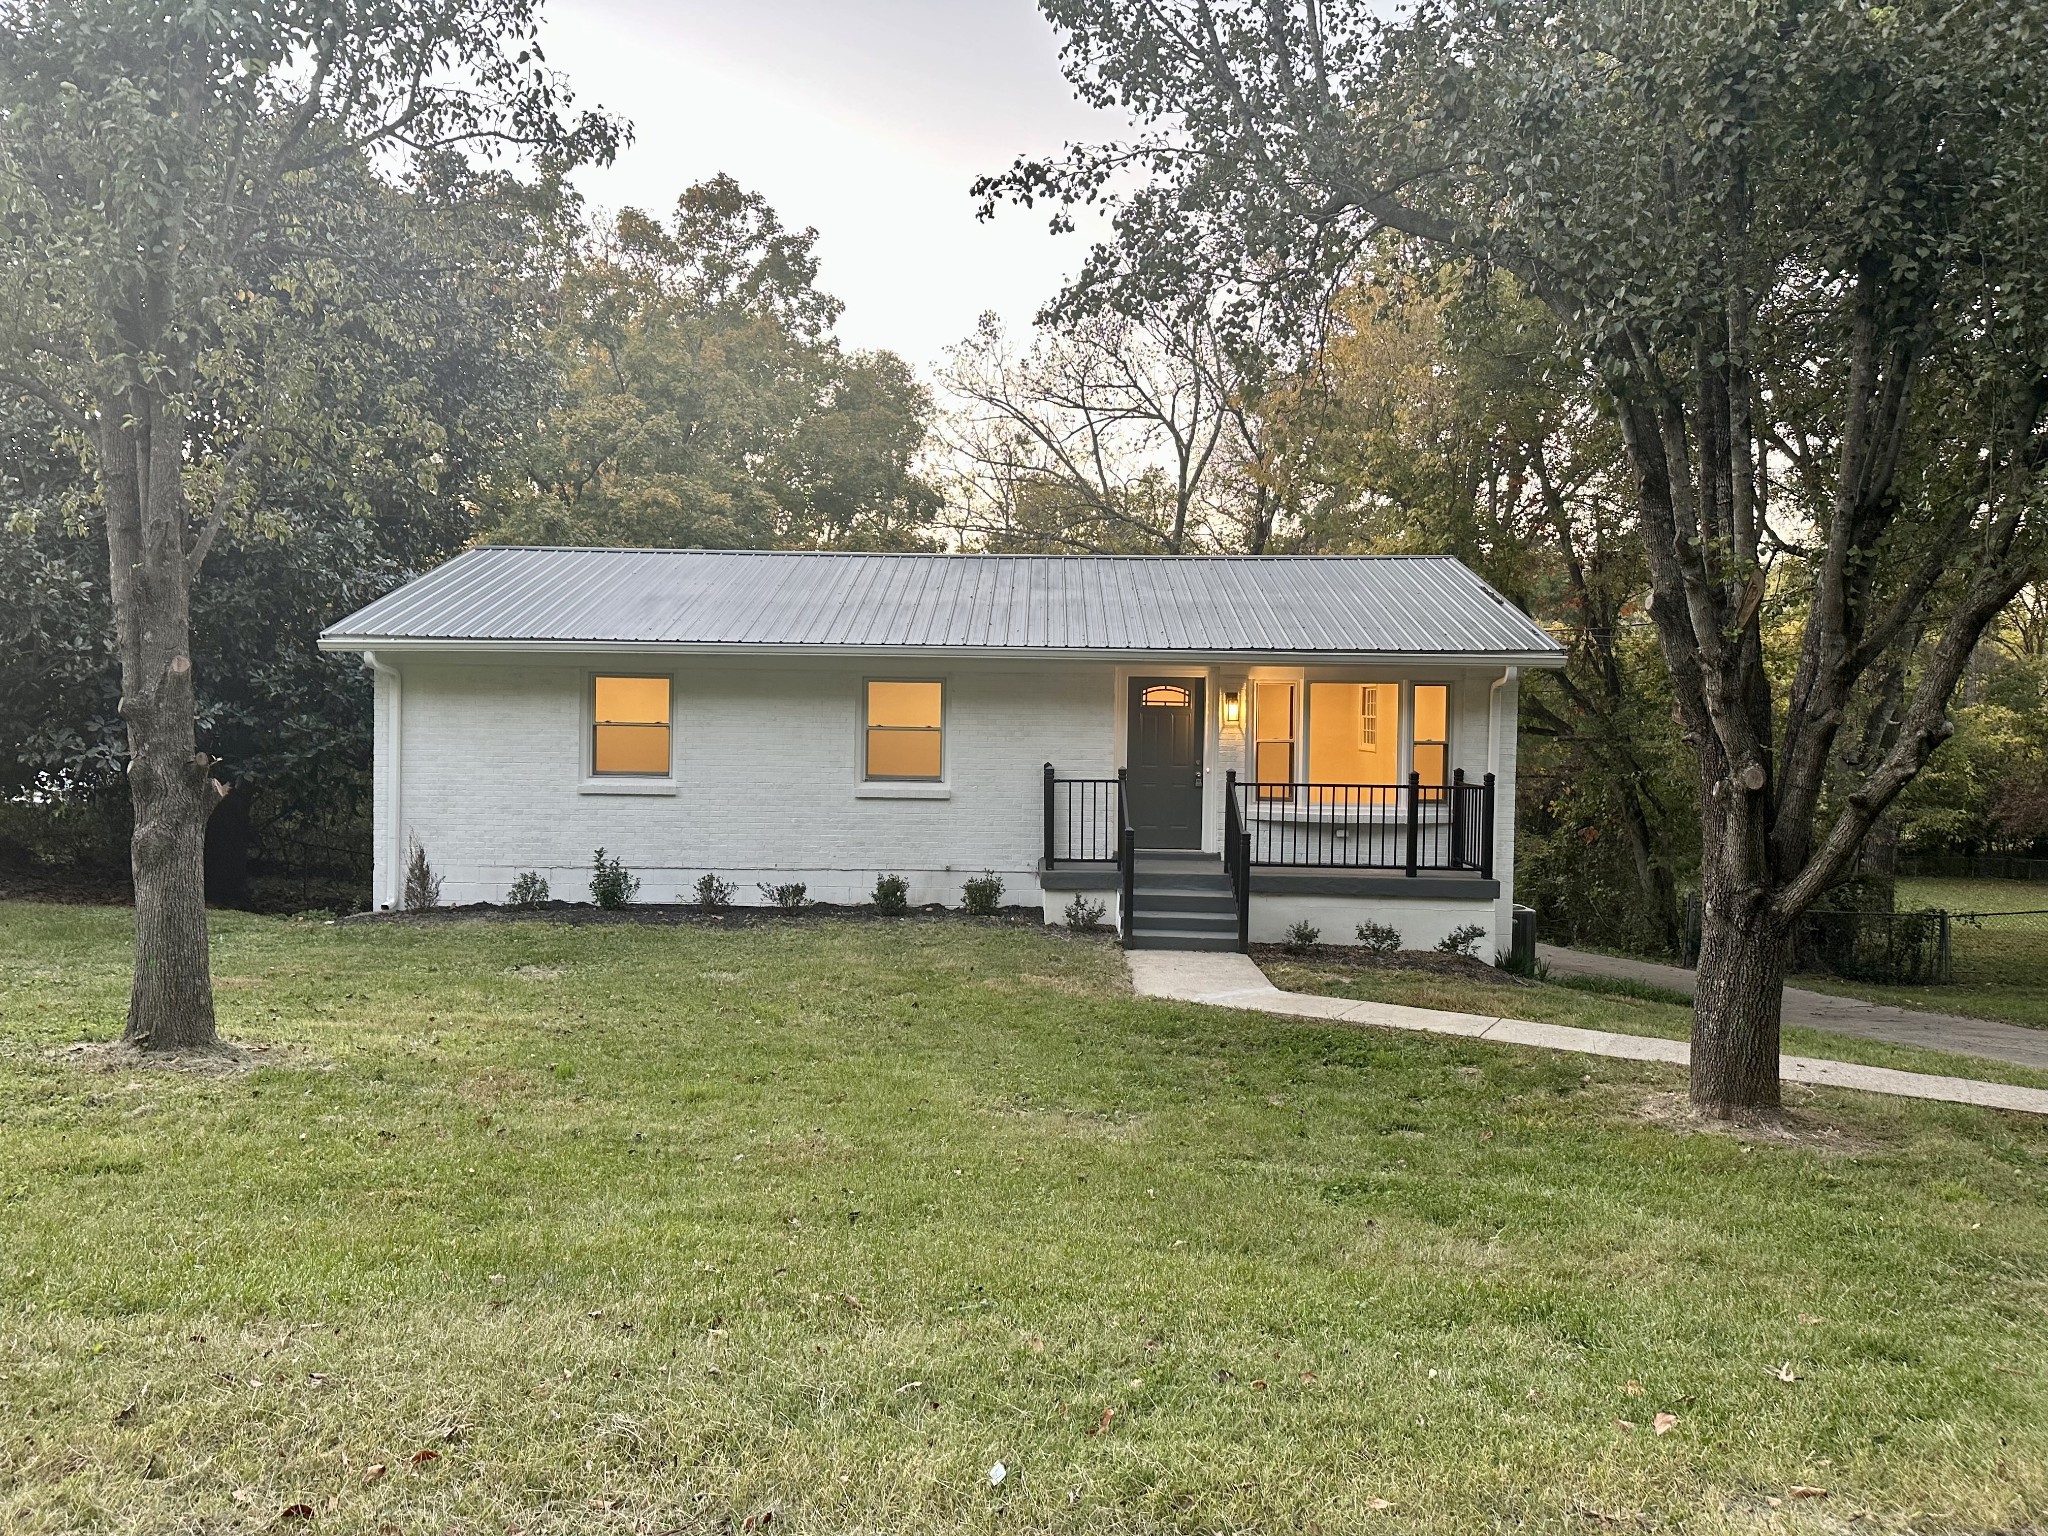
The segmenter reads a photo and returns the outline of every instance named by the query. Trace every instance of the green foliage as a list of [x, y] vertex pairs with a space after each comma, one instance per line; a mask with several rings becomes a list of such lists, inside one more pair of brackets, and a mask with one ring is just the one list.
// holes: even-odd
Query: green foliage
[[810, 905], [806, 884], [801, 882], [781, 883], [764, 883], [757, 883], [757, 890], [767, 904], [774, 906], [785, 913], [793, 914]]
[[698, 878], [693, 887], [693, 901], [700, 910], [710, 912], [723, 911], [730, 906], [737, 889], [734, 883], [723, 879], [714, 872], [707, 871]]
[[1471, 957], [1476, 956], [1478, 942], [1486, 936], [1488, 931], [1484, 925], [1470, 924], [1455, 926], [1435, 947], [1442, 953]]
[[1082, 893], [1077, 891], [1063, 911], [1063, 921], [1070, 931], [1085, 932], [1095, 928], [1102, 923], [1107, 911], [1106, 904], [1099, 900], [1090, 900]]
[[968, 879], [963, 885], [963, 907], [969, 915], [988, 916], [998, 912], [1005, 885], [1002, 877], [986, 870], [983, 875]]
[[1290, 953], [1301, 953], [1317, 945], [1321, 937], [1321, 929], [1305, 920], [1299, 920], [1288, 928], [1283, 939], [1283, 945]]
[[496, 478], [481, 501], [487, 528], [499, 541], [654, 546], [899, 548], [922, 546], [937, 500], [915, 469], [930, 404], [905, 362], [888, 352], [845, 354], [830, 333], [841, 305], [816, 288], [815, 231], [786, 231], [765, 200], [723, 175], [685, 190], [668, 225], [632, 208], [578, 243], [566, 265], [548, 345], [562, 376], [561, 398], [510, 470]]
[[1389, 956], [1399, 952], [1403, 945], [1403, 938], [1399, 930], [1392, 925], [1368, 920], [1355, 926], [1355, 936], [1360, 946], [1370, 955], [1381, 957]]
[[878, 877], [871, 898], [876, 910], [886, 915], [896, 915], [905, 912], [908, 907], [908, 882], [898, 874], [883, 874]]
[[404, 875], [403, 903], [405, 910], [416, 913], [439, 907], [443, 880], [431, 867], [425, 850], [417, 841], [409, 842]]
[[608, 857], [601, 846], [595, 851], [589, 887], [592, 901], [602, 909], [619, 909], [630, 905], [636, 898], [641, 886], [640, 880], [629, 872], [618, 857]]
[[506, 905], [517, 908], [532, 908], [545, 904], [550, 898], [549, 882], [536, 871], [528, 870], [520, 873], [510, 885], [506, 898]]

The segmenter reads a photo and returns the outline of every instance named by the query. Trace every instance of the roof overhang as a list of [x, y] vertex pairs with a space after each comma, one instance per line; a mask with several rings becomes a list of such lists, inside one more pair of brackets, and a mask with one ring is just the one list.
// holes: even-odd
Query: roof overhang
[[1560, 668], [1567, 662], [1564, 651], [1512, 652], [1302, 652], [1148, 649], [1089, 649], [1032, 647], [789, 645], [644, 641], [395, 637], [328, 633], [319, 637], [318, 648], [327, 652], [374, 652], [380, 655], [513, 656], [682, 655], [732, 658], [961, 659], [1025, 661], [1086, 661], [1125, 664], [1215, 664], [1307, 666], [1458, 666]]

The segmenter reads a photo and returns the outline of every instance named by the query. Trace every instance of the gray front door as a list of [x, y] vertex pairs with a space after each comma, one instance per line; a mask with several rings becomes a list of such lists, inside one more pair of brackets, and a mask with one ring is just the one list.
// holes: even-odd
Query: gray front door
[[1204, 681], [1197, 678], [1135, 678], [1130, 681], [1128, 724], [1128, 791], [1136, 840], [1139, 847], [1196, 849], [1202, 844], [1202, 744], [1204, 716]]

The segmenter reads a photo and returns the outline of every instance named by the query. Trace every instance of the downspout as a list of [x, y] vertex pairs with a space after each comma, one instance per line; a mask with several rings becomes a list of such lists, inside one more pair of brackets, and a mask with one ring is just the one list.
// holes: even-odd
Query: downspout
[[1500, 677], [1491, 684], [1489, 692], [1489, 739], [1488, 772], [1495, 778], [1496, 798], [1493, 827], [1489, 829], [1494, 849], [1494, 875], [1501, 893], [1496, 902], [1496, 943], [1500, 934], [1512, 932], [1514, 883], [1514, 852], [1512, 840], [1500, 838], [1501, 806], [1515, 806], [1516, 785], [1500, 777], [1504, 728], [1501, 721], [1502, 691], [1509, 683], [1518, 681], [1519, 667], [1507, 666]]
[[[380, 662], [374, 652], [364, 651], [364, 664], [378, 677], [389, 681], [389, 846], [385, 850], [389, 875], [389, 902], [383, 900], [386, 892], [376, 888], [377, 874], [373, 849], [373, 909], [395, 910], [400, 906], [404, 864], [404, 840], [402, 810], [402, 676], [396, 668]], [[373, 755], [373, 827], [375, 812], [375, 763]]]

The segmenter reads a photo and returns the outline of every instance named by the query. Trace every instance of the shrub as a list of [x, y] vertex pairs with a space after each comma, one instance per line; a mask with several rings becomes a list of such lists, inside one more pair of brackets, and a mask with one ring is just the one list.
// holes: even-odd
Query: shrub
[[1303, 920], [1295, 923], [1286, 932], [1283, 945], [1289, 952], [1300, 953], [1316, 945], [1320, 939], [1320, 928]]
[[810, 904], [805, 883], [797, 882], [780, 884], [757, 883], [757, 889], [766, 902], [775, 906], [785, 913], [795, 913]]
[[1447, 954], [1476, 957], [1477, 945], [1487, 934], [1487, 930], [1483, 925], [1469, 924], [1456, 927], [1440, 941], [1435, 948]]
[[536, 907], [550, 900], [549, 882], [536, 871], [528, 870], [517, 875], [507, 893], [506, 904], [513, 907], [524, 908]]
[[1355, 933], [1360, 946], [1369, 954], [1376, 956], [1391, 956], [1402, 948], [1403, 939], [1398, 929], [1389, 924], [1367, 921], [1356, 926]]
[[417, 841], [409, 842], [404, 884], [403, 902], [405, 910], [415, 912], [432, 909], [439, 906], [443, 879], [432, 870], [424, 849]]
[[1064, 923], [1071, 931], [1080, 932], [1092, 929], [1101, 923], [1107, 911], [1106, 904], [1100, 901], [1091, 901], [1078, 891], [1064, 910]]
[[963, 885], [963, 905], [970, 915], [985, 916], [993, 915], [998, 911], [1000, 900], [1005, 888], [1003, 879], [991, 871], [985, 871], [983, 875], [968, 879]]
[[698, 878], [693, 888], [695, 905], [703, 911], [721, 911], [729, 907], [736, 892], [736, 884], [722, 879], [713, 872], [707, 872]]
[[602, 847], [595, 851], [590, 887], [591, 898], [600, 908], [611, 909], [623, 908], [632, 902], [640, 889], [640, 880], [626, 870], [621, 859], [614, 857], [608, 859]]
[[872, 894], [872, 901], [878, 912], [888, 915], [902, 914], [908, 907], [908, 882], [898, 874], [883, 874], [877, 878]]

